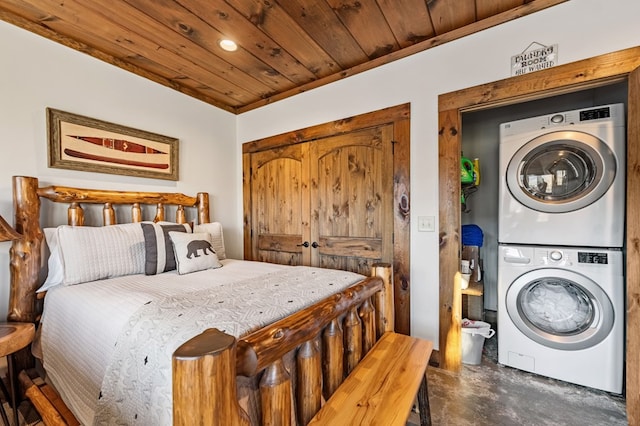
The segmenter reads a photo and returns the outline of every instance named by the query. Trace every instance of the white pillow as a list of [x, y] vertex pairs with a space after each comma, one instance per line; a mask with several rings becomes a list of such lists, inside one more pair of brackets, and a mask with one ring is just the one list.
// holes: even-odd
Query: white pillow
[[183, 274], [214, 268], [218, 268], [222, 266], [216, 253], [213, 248], [211, 241], [211, 235], [208, 233], [194, 233], [190, 234], [181, 232], [170, 231], [169, 235], [174, 247], [178, 273]]
[[57, 228], [59, 247], [61, 253], [64, 273], [63, 284], [69, 285], [92, 281], [119, 276], [144, 273], [145, 257], [144, 236], [139, 222], [98, 227], [64, 225]]
[[48, 269], [48, 273], [44, 283], [36, 292], [43, 292], [56, 285], [62, 284], [64, 279], [64, 268], [58, 240], [57, 228], [45, 228], [43, 230], [46, 242], [49, 248]]
[[213, 248], [217, 255], [218, 259], [222, 260], [226, 259], [226, 254], [223, 235], [223, 231], [221, 223], [217, 222], [212, 222], [214, 223], [196, 224], [194, 227], [193, 232], [204, 233], [209, 233], [211, 236], [211, 241]]

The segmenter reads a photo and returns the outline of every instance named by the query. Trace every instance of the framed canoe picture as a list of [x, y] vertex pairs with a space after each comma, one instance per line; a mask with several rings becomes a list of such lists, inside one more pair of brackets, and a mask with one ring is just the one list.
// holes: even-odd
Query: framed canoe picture
[[47, 107], [48, 145], [48, 153], [49, 167], [95, 172], [171, 180], [178, 181], [178, 139], [160, 135], [54, 109]]

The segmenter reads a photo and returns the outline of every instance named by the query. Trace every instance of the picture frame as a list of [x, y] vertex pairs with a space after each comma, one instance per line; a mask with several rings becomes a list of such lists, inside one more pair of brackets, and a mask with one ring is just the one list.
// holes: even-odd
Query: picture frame
[[171, 180], [175, 181], [179, 180], [178, 166], [179, 162], [178, 139], [120, 125], [63, 111], [47, 107], [48, 149], [48, 167], [82, 171]]

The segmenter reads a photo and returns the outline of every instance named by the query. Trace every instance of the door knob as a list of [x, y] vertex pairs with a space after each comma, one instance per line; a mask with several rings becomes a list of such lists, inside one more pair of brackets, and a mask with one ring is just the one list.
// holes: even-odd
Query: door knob
[[307, 241], [306, 241], [301, 244], [296, 245], [299, 247], [301, 246], [306, 248], [309, 247], [309, 242]]
[[321, 246], [318, 243], [314, 241], [311, 245], [312, 247], [313, 248], [317, 248]]

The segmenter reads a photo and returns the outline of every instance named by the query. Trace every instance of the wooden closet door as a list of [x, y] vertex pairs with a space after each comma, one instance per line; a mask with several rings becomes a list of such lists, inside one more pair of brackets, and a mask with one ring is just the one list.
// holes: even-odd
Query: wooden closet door
[[393, 263], [393, 125], [384, 125], [299, 144], [252, 153], [251, 160], [252, 259], [291, 265], [307, 265], [348, 270], [368, 275], [373, 264], [381, 261]]
[[[393, 264], [395, 317], [396, 332], [410, 333], [410, 186], [410, 104], [403, 104], [392, 107], [243, 143], [243, 228], [244, 258], [250, 260], [267, 260], [272, 262], [343, 268], [370, 275], [369, 265], [381, 260]], [[285, 192], [296, 200], [288, 200], [281, 194], [269, 194], [276, 185], [269, 182], [277, 176], [285, 176], [291, 184]], [[289, 214], [290, 229], [282, 229], [282, 215]], [[270, 171], [263, 173], [260, 168], [272, 161]], [[279, 171], [278, 167], [296, 169], [295, 173]], [[294, 223], [299, 211], [300, 217], [298, 225]], [[309, 243], [309, 247], [297, 246], [305, 242]], [[300, 178], [299, 186], [292, 180]]]
[[309, 212], [308, 167], [304, 163], [308, 144], [298, 144], [280, 148], [272, 149], [251, 154], [252, 259], [274, 263], [296, 265], [310, 265], [310, 251], [302, 246], [304, 241], [309, 241], [309, 229], [308, 222]]
[[311, 265], [353, 271], [369, 275], [372, 264], [382, 261], [393, 263], [393, 142], [393, 125], [383, 125], [310, 142], [309, 157], [310, 170], [311, 234], [312, 247], [303, 249], [311, 251]]

